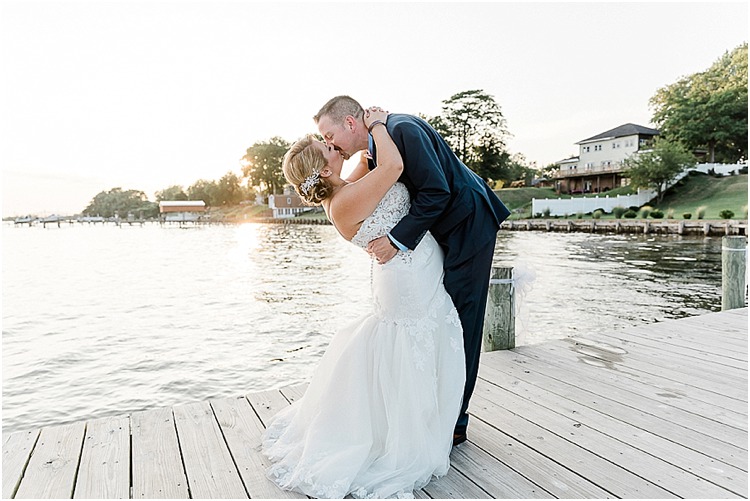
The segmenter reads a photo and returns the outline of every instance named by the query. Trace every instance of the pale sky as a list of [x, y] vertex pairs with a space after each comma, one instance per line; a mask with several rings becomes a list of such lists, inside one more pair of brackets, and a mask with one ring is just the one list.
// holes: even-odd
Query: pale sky
[[586, 3], [486, 2], [321, 3], [186, 1], [109, 1], [45, 2], [26, 0], [0, 3], [0, 24], [2, 216], [80, 213], [98, 192], [116, 187], [143, 190], [154, 201], [154, 192], [177, 183], [187, 187], [198, 179], [218, 179], [229, 171], [241, 172], [239, 160], [253, 143], [279, 135], [290, 142], [315, 129], [311, 117], [330, 96], [347, 93], [366, 106], [376, 104], [394, 112], [439, 114], [442, 101], [463, 90], [482, 89], [497, 99], [513, 136], [507, 144], [511, 153], [520, 153], [540, 167], [577, 153], [576, 142], [628, 122], [651, 126], [648, 101], [658, 88], [709, 67], [719, 56], [748, 40], [748, 8], [745, 2]]

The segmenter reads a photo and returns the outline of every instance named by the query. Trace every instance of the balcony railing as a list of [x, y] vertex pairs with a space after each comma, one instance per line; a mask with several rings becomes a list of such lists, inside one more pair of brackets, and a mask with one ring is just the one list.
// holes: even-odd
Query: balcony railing
[[617, 173], [624, 172], [627, 168], [621, 164], [611, 164], [613, 165], [608, 165], [570, 169], [560, 170], [553, 174], [552, 179], [558, 179], [572, 177], [576, 177], [601, 174], [610, 173]]

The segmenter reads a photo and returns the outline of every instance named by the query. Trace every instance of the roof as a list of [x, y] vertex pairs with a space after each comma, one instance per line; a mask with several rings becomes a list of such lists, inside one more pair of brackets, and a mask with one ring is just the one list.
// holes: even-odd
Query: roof
[[273, 197], [273, 205], [277, 208], [294, 208], [307, 207], [296, 193], [291, 194], [278, 194], [270, 195], [269, 198]]
[[627, 136], [636, 135], [648, 135], [653, 136], [661, 134], [658, 130], [630, 123], [625, 124], [576, 143], [574, 144], [581, 144], [598, 140], [610, 139]]
[[196, 201], [163, 201], [159, 202], [159, 207], [205, 207], [205, 202], [201, 200]]

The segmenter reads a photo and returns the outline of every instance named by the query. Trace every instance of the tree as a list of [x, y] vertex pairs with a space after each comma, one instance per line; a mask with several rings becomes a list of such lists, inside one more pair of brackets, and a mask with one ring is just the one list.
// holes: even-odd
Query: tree
[[746, 43], [723, 55], [706, 71], [684, 77], [673, 84], [659, 89], [648, 103], [654, 111], [652, 120], [660, 129], [662, 137], [674, 141], [680, 141], [690, 149], [707, 148], [710, 161], [734, 162], [742, 158], [747, 158], [748, 146], [748, 45]]
[[230, 171], [221, 178], [216, 184], [216, 202], [221, 205], [236, 205], [246, 198], [245, 193], [241, 185], [241, 180], [237, 175]]
[[506, 150], [505, 140], [509, 133], [506, 128], [506, 121], [503, 116], [500, 107], [492, 96], [487, 94], [482, 90], [469, 90], [455, 94], [443, 102], [441, 114], [427, 120], [445, 139], [461, 161], [491, 184], [500, 179], [510, 180], [508, 176], [508, 163], [511, 157]]
[[202, 200], [207, 206], [211, 207], [219, 205], [218, 192], [218, 187], [215, 181], [209, 181], [204, 179], [200, 179], [187, 188], [188, 200]]
[[688, 167], [695, 164], [695, 158], [682, 144], [662, 139], [657, 139], [652, 150], [632, 156], [625, 160], [626, 170], [625, 175], [629, 177], [632, 186], [636, 188], [651, 188], [657, 192], [657, 203], [661, 202], [668, 183], [673, 180], [676, 176]]
[[158, 204], [148, 201], [147, 197], [143, 191], [135, 190], [128, 190], [124, 191], [119, 187], [107, 191], [103, 191], [96, 195], [87, 207], [83, 211], [83, 215], [93, 216], [112, 217], [116, 215], [120, 217], [125, 217], [130, 213], [140, 216], [148, 217], [152, 217], [158, 214]]
[[241, 160], [243, 164], [243, 175], [248, 178], [248, 186], [257, 187], [261, 193], [270, 194], [281, 193], [286, 182], [284, 178], [282, 168], [283, 156], [290, 147], [290, 143], [277, 136], [265, 142], [258, 142], [251, 146]]
[[184, 190], [182, 186], [178, 185], [173, 185], [169, 187], [155, 193], [155, 198], [157, 203], [163, 201], [183, 201], [188, 200], [188, 197]]

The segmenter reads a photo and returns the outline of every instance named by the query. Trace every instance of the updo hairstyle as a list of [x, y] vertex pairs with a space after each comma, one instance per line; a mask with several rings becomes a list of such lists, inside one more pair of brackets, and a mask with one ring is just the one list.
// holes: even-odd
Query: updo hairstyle
[[327, 178], [319, 177], [306, 193], [301, 190], [300, 186], [307, 179], [322, 171], [328, 164], [321, 150], [315, 146], [316, 139], [310, 134], [294, 143], [284, 156], [283, 163], [283, 172], [287, 182], [293, 185], [295, 190], [306, 205], [320, 205], [322, 201], [331, 196], [333, 188]]

